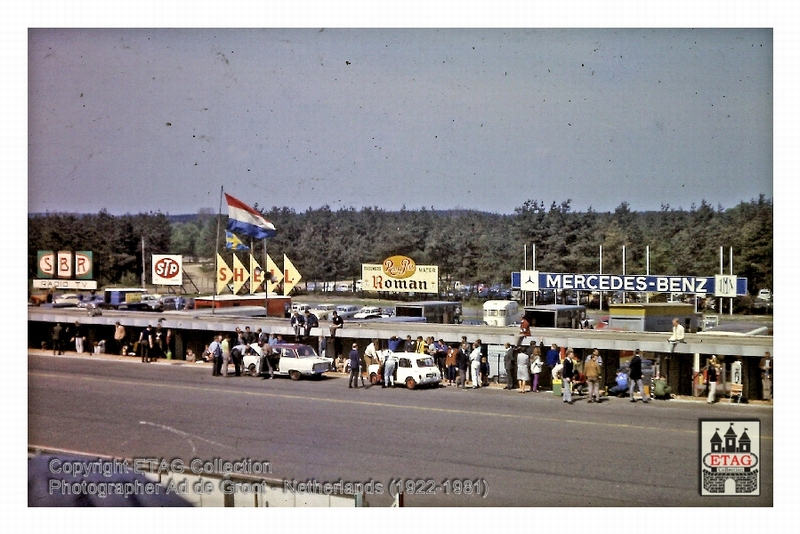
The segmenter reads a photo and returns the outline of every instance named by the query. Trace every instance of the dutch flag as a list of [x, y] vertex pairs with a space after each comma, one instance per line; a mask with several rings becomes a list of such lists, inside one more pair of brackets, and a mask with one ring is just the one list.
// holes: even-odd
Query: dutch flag
[[252, 208], [241, 201], [231, 196], [226, 193], [225, 195], [228, 206], [228, 218], [227, 230], [237, 233], [246, 235], [255, 239], [261, 239], [274, 236], [276, 230], [273, 224], [264, 219], [261, 215]]

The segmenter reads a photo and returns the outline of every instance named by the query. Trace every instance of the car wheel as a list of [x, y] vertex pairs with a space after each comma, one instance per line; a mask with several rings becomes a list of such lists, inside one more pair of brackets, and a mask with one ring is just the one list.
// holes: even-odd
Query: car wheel
[[375, 373], [371, 373], [370, 376], [370, 383], [373, 385], [377, 385], [380, 381], [380, 380], [379, 376]]
[[295, 381], [300, 379], [301, 378], [301, 374], [299, 371], [295, 370], [291, 370], [289, 373], [290, 378]]
[[405, 380], [406, 386], [409, 390], [412, 390], [416, 388], [416, 383], [412, 377], [407, 377], [406, 382]]
[[248, 368], [248, 371], [249, 375], [254, 377], [258, 375], [257, 370], [255, 363], [251, 363]]

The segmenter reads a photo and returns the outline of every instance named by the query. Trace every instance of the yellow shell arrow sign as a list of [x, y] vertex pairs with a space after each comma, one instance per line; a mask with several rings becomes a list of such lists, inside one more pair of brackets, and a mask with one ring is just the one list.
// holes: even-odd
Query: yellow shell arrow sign
[[284, 287], [283, 292], [284, 296], [287, 296], [300, 280], [302, 278], [300, 274], [285, 254], [284, 255]]

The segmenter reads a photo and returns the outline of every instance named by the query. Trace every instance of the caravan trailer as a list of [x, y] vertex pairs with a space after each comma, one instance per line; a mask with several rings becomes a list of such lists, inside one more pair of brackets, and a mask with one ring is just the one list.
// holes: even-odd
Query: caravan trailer
[[510, 326], [519, 319], [519, 307], [517, 302], [509, 300], [487, 300], [483, 306], [483, 320], [487, 325], [498, 326]]

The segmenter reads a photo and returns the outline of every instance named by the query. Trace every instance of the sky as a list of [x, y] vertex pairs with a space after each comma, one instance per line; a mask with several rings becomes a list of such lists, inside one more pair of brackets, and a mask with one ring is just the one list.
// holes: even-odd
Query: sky
[[612, 211], [624, 201], [635, 211], [690, 207], [704, 201], [726, 209], [763, 195], [773, 199], [773, 29], [691, 29], [313, 28], [253, 29], [85, 29], [31, 28], [28, 46], [28, 212], [192, 213], [219, 209], [220, 189], [258, 207], [320, 208], [444, 209], [461, 208], [511, 214], [528, 199], [560, 203], [571, 198], [573, 211]]

